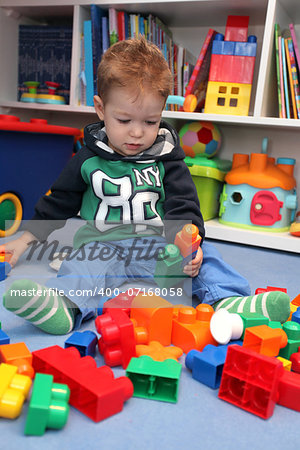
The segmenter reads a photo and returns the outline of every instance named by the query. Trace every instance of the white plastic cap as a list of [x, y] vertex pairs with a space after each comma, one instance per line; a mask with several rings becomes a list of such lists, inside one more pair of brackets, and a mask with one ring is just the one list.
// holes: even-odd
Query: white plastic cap
[[225, 309], [221, 308], [216, 312], [213, 315], [210, 321], [210, 330], [213, 337], [219, 344], [227, 344], [231, 340], [235, 340], [240, 338], [243, 332], [244, 328], [243, 321], [239, 314], [234, 313], [230, 313]]

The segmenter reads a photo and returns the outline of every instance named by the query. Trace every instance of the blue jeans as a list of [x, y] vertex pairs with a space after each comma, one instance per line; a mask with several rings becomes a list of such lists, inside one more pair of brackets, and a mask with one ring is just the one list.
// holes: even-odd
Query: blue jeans
[[[153, 277], [156, 265], [156, 260], [159, 250], [164, 248], [166, 244], [164, 238], [155, 236], [129, 239], [111, 242], [100, 242], [87, 244], [79, 250], [75, 250], [62, 264], [56, 278], [52, 278], [46, 283], [47, 287], [63, 291], [68, 298], [77, 306], [80, 312], [76, 317], [75, 329], [79, 327], [82, 321], [94, 316], [97, 309], [109, 298], [114, 296], [119, 292], [119, 288], [125, 283], [139, 282], [139, 287], [145, 283], [152, 283], [155, 289], [155, 283]], [[201, 302], [211, 304], [217, 301], [230, 296], [245, 296], [250, 294], [250, 288], [246, 279], [224, 261], [219, 253], [212, 244], [204, 242], [202, 247], [204, 256], [202, 265], [198, 277], [184, 280], [183, 287], [186, 294], [191, 297], [197, 297], [197, 303]], [[181, 299], [176, 303], [182, 303]]]

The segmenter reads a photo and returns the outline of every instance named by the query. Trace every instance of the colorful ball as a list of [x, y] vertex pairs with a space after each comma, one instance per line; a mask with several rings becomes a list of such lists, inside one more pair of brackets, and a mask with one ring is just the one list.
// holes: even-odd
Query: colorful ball
[[219, 130], [216, 125], [210, 122], [198, 121], [193, 121], [185, 124], [179, 131], [180, 143], [184, 151], [187, 156], [194, 157], [198, 155], [205, 156], [208, 158], [212, 158], [216, 154], [220, 148], [221, 144], [221, 135]]

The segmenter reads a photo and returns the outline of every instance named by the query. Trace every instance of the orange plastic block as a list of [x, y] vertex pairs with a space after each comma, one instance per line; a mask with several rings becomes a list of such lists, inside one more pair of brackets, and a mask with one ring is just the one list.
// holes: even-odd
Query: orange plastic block
[[0, 346], [0, 362], [2, 362], [16, 366], [17, 366], [17, 373], [28, 376], [33, 379], [35, 372], [32, 366], [32, 355], [24, 342], [20, 343], [6, 344]]
[[300, 294], [299, 294], [292, 300], [291, 304], [298, 306], [300, 306]]
[[131, 306], [131, 316], [130, 316], [135, 328], [135, 336], [136, 344], [147, 344], [152, 341], [159, 341], [162, 345], [167, 346], [171, 344], [172, 323], [173, 315], [173, 305], [166, 300], [158, 296], [154, 295], [153, 296], [149, 295], [139, 294], [133, 300]]
[[173, 346], [166, 347], [161, 344], [157, 341], [152, 341], [147, 345], [136, 345], [136, 353], [137, 357], [144, 355], [150, 356], [153, 360], [158, 361], [163, 361], [167, 359], [171, 359], [178, 360], [182, 356], [183, 352], [181, 348]]
[[199, 233], [198, 227], [192, 224], [188, 224], [183, 227], [181, 231], [177, 233], [175, 239], [174, 243], [180, 250], [181, 254], [184, 258], [192, 254], [197, 251], [199, 246], [201, 242], [201, 238], [198, 233]]
[[281, 348], [284, 348], [287, 344], [287, 335], [283, 330], [279, 328], [273, 329], [266, 325], [259, 325], [251, 328], [247, 328], [245, 332], [243, 344], [244, 347], [249, 348], [261, 354], [268, 356], [277, 356]]
[[210, 331], [210, 319], [214, 312], [213, 308], [209, 305], [201, 304], [196, 307], [196, 309], [192, 307], [183, 307], [175, 311], [175, 316], [173, 320], [172, 339], [172, 344], [179, 347], [186, 353], [193, 349], [201, 351], [207, 344], [217, 345], [217, 344]]
[[9, 262], [11, 260], [12, 254], [13, 253], [7, 252], [0, 252], [0, 262]]

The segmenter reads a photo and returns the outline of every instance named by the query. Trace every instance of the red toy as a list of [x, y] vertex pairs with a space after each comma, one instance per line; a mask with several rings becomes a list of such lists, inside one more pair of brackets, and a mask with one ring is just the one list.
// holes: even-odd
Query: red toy
[[36, 372], [45, 373], [53, 375], [55, 382], [66, 384], [70, 387], [71, 394], [69, 403], [94, 421], [98, 422], [119, 412], [123, 409], [123, 403], [133, 395], [133, 386], [131, 381], [126, 377], [120, 377], [115, 379], [112, 371], [109, 367], [105, 366], [97, 368], [96, 361], [90, 356], [80, 357], [79, 351], [74, 347], [64, 349], [56, 345], [33, 352], [33, 366]]
[[199, 233], [198, 228], [192, 224], [188, 224], [183, 227], [181, 231], [177, 233], [175, 239], [174, 244], [178, 246], [180, 250], [182, 256], [185, 258], [196, 253], [201, 242], [201, 238], [198, 233]]
[[114, 308], [122, 309], [128, 316], [130, 315], [131, 305], [134, 298], [138, 295], [139, 291], [139, 289], [135, 289], [131, 288], [125, 292], [121, 293], [117, 296], [106, 301], [103, 306], [102, 314], [109, 312], [110, 309], [116, 309]]
[[109, 366], [116, 366], [121, 365], [125, 370], [132, 357], [136, 356], [135, 345], [134, 327], [132, 322], [123, 310], [115, 308], [109, 308], [108, 312], [96, 318], [95, 323], [97, 331], [101, 336], [98, 343], [99, 352], [103, 355], [105, 363]]

